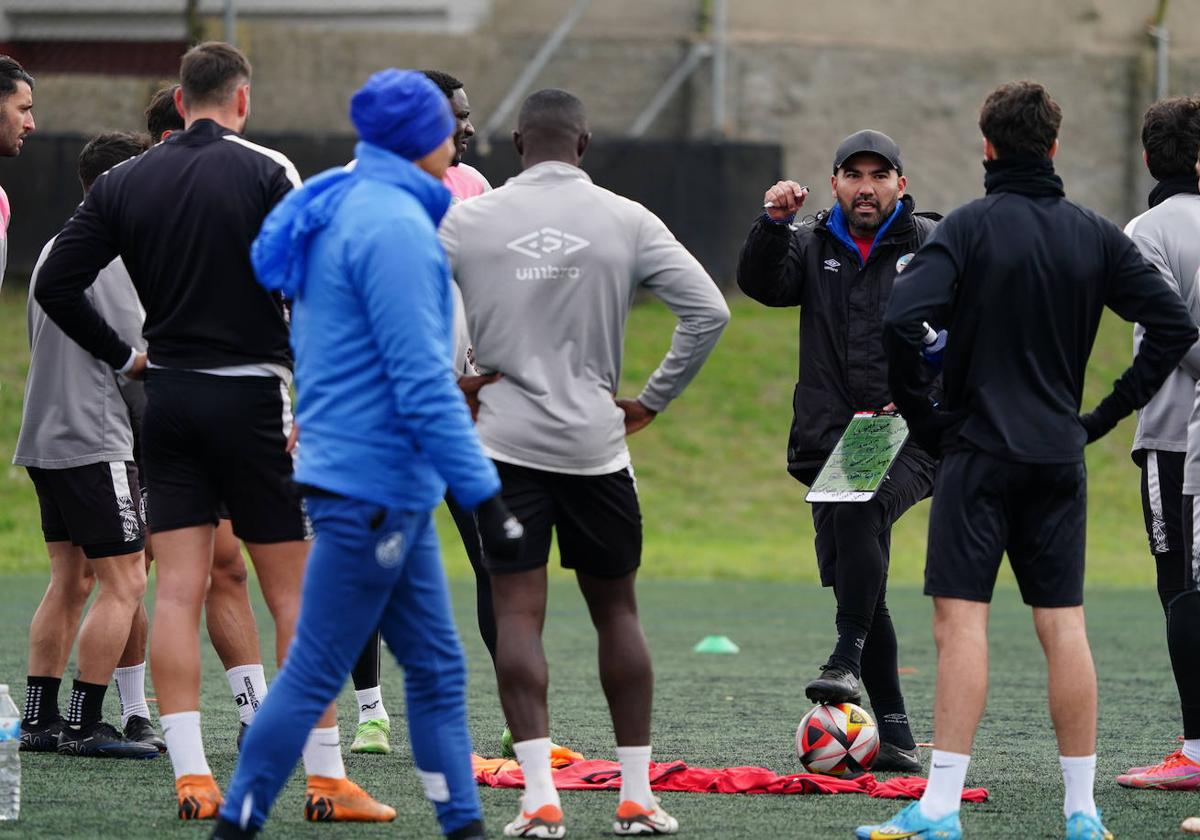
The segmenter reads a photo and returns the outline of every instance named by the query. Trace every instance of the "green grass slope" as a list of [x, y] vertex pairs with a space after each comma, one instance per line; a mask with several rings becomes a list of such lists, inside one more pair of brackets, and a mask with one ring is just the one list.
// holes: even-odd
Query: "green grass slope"
[[[811, 519], [801, 486], [784, 472], [784, 448], [790, 422], [792, 387], [796, 377], [798, 309], [773, 310], [735, 296], [732, 321], [705, 369], [680, 399], [631, 442], [645, 522], [644, 575], [653, 577], [815, 581]], [[44, 557], [33, 490], [23, 470], [11, 466], [28, 359], [23, 290], [11, 285], [0, 298], [0, 529], [0, 571], [43, 569]], [[1137, 491], [1137, 473], [1127, 455], [1133, 422], [1127, 421], [1087, 453], [1090, 472], [1089, 579], [1092, 583], [1149, 585], [1154, 575], [1146, 550]], [[674, 323], [673, 315], [655, 300], [636, 307], [628, 323], [623, 394], [634, 397], [667, 348]], [[1090, 370], [1086, 406], [1093, 405], [1130, 360], [1129, 326], [1110, 316], [1101, 330]], [[893, 541], [893, 580], [919, 581], [922, 573], [928, 501], [909, 513], [896, 528]], [[439, 520], [452, 575], [470, 574], [448, 517]]]

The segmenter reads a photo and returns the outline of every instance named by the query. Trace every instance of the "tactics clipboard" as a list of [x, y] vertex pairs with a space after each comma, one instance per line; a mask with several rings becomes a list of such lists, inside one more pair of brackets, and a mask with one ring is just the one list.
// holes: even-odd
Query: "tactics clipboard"
[[890, 413], [860, 412], [855, 414], [813, 483], [806, 497], [806, 502], [865, 502], [873, 498], [908, 437], [908, 427], [901, 415]]

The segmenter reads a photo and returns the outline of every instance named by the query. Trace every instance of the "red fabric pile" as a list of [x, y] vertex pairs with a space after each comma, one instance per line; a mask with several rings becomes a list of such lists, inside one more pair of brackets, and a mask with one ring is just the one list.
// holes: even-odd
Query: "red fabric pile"
[[[923, 793], [927, 780], [917, 777], [896, 777], [880, 783], [870, 773], [851, 779], [804, 773], [779, 775], [768, 769], [759, 767], [703, 768], [691, 767], [682, 761], [652, 763], [650, 770], [652, 790], [703, 793], [742, 794], [824, 794], [855, 793], [890, 799], [917, 799]], [[568, 763], [558, 762], [554, 774], [556, 788], [564, 790], [614, 790], [620, 788], [620, 771], [618, 762], [582, 759]], [[500, 788], [524, 788], [523, 774], [516, 761], [501, 759], [485, 759], [474, 756], [475, 777], [479, 784]], [[975, 788], [964, 790], [963, 801], [984, 802], [989, 797], [986, 789]]]

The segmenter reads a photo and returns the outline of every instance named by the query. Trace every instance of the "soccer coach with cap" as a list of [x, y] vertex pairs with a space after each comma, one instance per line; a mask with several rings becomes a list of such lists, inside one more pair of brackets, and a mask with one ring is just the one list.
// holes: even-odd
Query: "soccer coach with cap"
[[484, 550], [509, 558], [518, 552], [523, 531], [500, 499], [497, 471], [483, 453], [450, 364], [452, 303], [449, 268], [435, 230], [452, 199], [440, 181], [453, 156], [454, 119], [441, 91], [420, 73], [390, 69], [373, 75], [351, 100], [350, 115], [360, 135], [354, 170], [330, 169], [290, 194], [267, 218], [251, 254], [260, 283], [294, 301], [292, 342], [295, 353], [299, 427], [304, 430], [296, 471], [316, 534], [306, 573], [300, 617], [289, 656], [249, 731], [213, 837], [250, 838], [263, 826], [275, 798], [301, 754], [307, 730], [340, 689], [369, 636], [378, 626], [405, 673], [413, 759], [445, 836], [462, 840], [484, 837], [466, 720], [464, 657], [454, 625], [431, 514], [449, 488], [459, 505], [475, 513]]
[[[800, 306], [799, 376], [793, 396], [794, 417], [787, 448], [788, 473], [804, 484], [810, 485], [856, 411], [892, 409], [882, 337], [882, 320], [896, 276], [934, 227], [936, 216], [919, 216], [908, 194], [898, 144], [880, 132], [865, 129], [846, 138], [835, 151], [831, 183], [834, 206], [794, 222], [808, 196], [808, 189], [793, 181], [780, 181], [764, 194], [765, 213], [753, 225], [739, 258], [738, 285], [747, 295], [768, 306]], [[912, 772], [920, 768], [897, 673], [897, 640], [885, 599], [891, 526], [910, 507], [930, 494], [935, 468], [934, 458], [910, 441], [901, 452], [875, 497], [869, 502], [812, 504], [816, 555], [822, 584], [834, 588], [838, 639], [821, 675], [806, 686], [806, 695], [815, 702], [860, 702], [860, 678], [869, 693], [883, 743], [873, 769]]]

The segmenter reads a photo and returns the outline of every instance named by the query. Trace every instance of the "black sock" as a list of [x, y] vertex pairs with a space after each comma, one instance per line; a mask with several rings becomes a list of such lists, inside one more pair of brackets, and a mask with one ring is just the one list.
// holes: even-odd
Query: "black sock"
[[900, 684], [898, 670], [898, 647], [893, 623], [886, 602], [886, 590], [880, 592], [870, 632], [862, 657], [862, 674], [863, 684], [870, 698], [881, 739], [906, 751], [915, 748]]
[[468, 824], [445, 834], [446, 840], [479, 840], [486, 837], [482, 821], [474, 820]]
[[830, 658], [830, 663], [850, 670], [857, 677], [861, 675], [861, 662], [862, 652], [866, 639], [866, 633], [852, 622], [844, 620], [839, 611], [837, 624], [839, 633], [838, 638]]
[[369, 639], [352, 671], [352, 678], [355, 690], [360, 691], [380, 686], [380, 653], [381, 637], [380, 632], [377, 630]]
[[881, 740], [905, 750], [915, 749], [916, 744], [912, 734], [903, 698], [891, 701], [879, 702], [872, 701], [872, 709], [874, 713]]
[[74, 728], [88, 727], [102, 720], [103, 702], [107, 688], [107, 684], [92, 684], [76, 679], [73, 683], [69, 704], [67, 720], [68, 724]]
[[61, 678], [41, 676], [28, 676], [24, 709], [23, 723], [31, 727], [49, 724], [61, 718], [58, 702]]
[[1171, 602], [1168, 612], [1168, 649], [1180, 699], [1183, 718], [1184, 737], [1189, 740], [1200, 739], [1200, 591], [1192, 590], [1177, 597]]
[[243, 829], [235, 823], [229, 821], [222, 817], [219, 817], [213, 832], [210, 836], [210, 840], [252, 840], [258, 833], [257, 829], [251, 828]]

